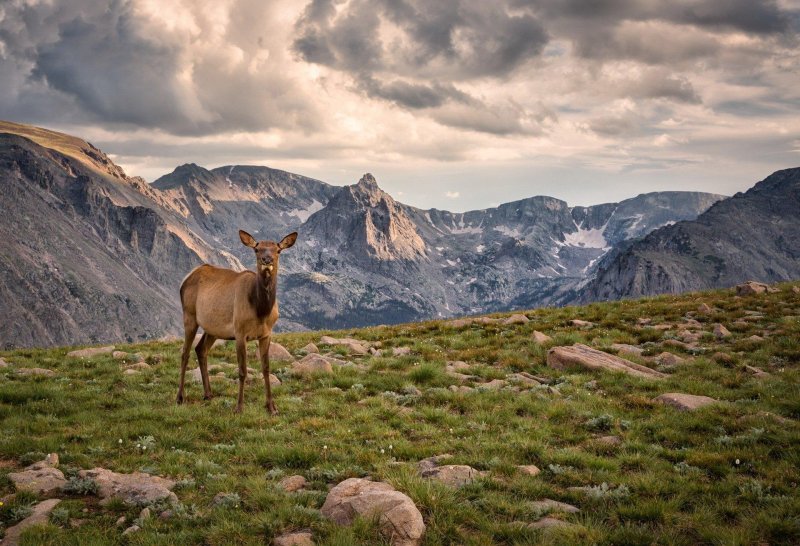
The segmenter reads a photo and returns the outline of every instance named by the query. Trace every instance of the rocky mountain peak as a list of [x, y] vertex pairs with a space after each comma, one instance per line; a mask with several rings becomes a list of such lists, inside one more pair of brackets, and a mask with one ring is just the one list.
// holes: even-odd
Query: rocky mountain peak
[[358, 182], [356, 186], [360, 188], [365, 189], [371, 191], [379, 191], [380, 189], [374, 176], [370, 173], [365, 173]]

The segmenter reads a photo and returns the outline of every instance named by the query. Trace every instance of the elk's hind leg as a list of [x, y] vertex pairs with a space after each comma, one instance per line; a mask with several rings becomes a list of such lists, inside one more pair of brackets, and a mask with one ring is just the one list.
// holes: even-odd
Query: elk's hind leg
[[199, 342], [196, 348], [196, 350], [204, 391], [204, 399], [208, 400], [212, 398], [210, 383], [208, 372], [208, 360], [207, 362], [208, 353], [217, 338], [207, 333], [204, 333]]
[[198, 329], [198, 325], [194, 316], [190, 316], [185, 314], [184, 319], [185, 336], [184, 343], [181, 355], [181, 367], [179, 387], [176, 400], [177, 404], [182, 404], [184, 400], [184, 391], [185, 375], [192, 345], [193, 342]]

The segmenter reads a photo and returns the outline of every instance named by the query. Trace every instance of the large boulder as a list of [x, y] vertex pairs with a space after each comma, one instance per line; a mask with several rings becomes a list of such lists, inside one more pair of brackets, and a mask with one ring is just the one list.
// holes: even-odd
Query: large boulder
[[321, 509], [322, 515], [340, 525], [350, 525], [357, 516], [366, 517], [378, 517], [381, 533], [395, 546], [416, 546], [420, 544], [425, 530], [425, 525], [420, 512], [408, 496], [394, 489], [390, 484], [358, 478], [349, 478], [331, 489]]
[[775, 292], [778, 290], [771, 287], [766, 284], [754, 281], [747, 281], [747, 282], [737, 285], [736, 290], [737, 295], [741, 296], [754, 295], [770, 292]]
[[562, 370], [572, 366], [578, 366], [594, 370], [603, 370], [619, 372], [638, 377], [654, 379], [666, 378], [665, 374], [627, 360], [592, 348], [582, 344], [576, 344], [572, 346], [563, 346], [551, 348], [547, 355], [547, 363], [550, 367]]
[[551, 337], [539, 331], [535, 330], [532, 334], [531, 337], [536, 344], [544, 344], [552, 341]]
[[322, 336], [320, 340], [320, 344], [335, 345], [341, 345], [346, 347], [349, 354], [358, 355], [365, 355], [369, 352], [367, 348], [361, 341], [351, 338], [334, 338], [330, 336]]
[[270, 361], [278, 362], [283, 361], [293, 361], [294, 358], [289, 351], [279, 344], [275, 342], [271, 342], [269, 348], [268, 354]]
[[49, 495], [55, 493], [63, 487], [67, 482], [62, 472], [56, 468], [58, 465], [58, 454], [52, 453], [43, 460], [30, 465], [20, 472], [12, 473], [8, 474], [9, 479], [13, 482], [17, 491], [25, 491], [35, 493], [41, 495]]
[[717, 402], [717, 400], [707, 396], [694, 395], [681, 393], [664, 393], [653, 400], [674, 407], [682, 411], [691, 411]]
[[315, 353], [312, 353], [307, 355], [300, 360], [293, 363], [289, 371], [294, 375], [305, 376], [317, 373], [326, 374], [333, 374], [333, 369], [331, 363], [326, 359], [320, 355]]
[[80, 477], [94, 480], [98, 487], [98, 494], [103, 500], [102, 504], [106, 504], [114, 498], [118, 498], [127, 504], [138, 506], [149, 505], [158, 501], [166, 500], [174, 504], [178, 499], [172, 491], [176, 484], [173, 480], [140, 472], [128, 474], [117, 473], [100, 467], [89, 470], [83, 470], [78, 473]]

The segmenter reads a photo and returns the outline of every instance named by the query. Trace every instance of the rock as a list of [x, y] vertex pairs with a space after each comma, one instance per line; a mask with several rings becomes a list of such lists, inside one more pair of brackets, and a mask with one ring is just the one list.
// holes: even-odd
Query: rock
[[141, 472], [136, 472], [129, 474], [117, 473], [100, 467], [89, 470], [81, 470], [78, 475], [82, 478], [88, 478], [94, 480], [98, 487], [98, 494], [103, 500], [100, 504], [106, 504], [115, 498], [121, 500], [128, 505], [145, 506], [159, 501], [166, 500], [173, 504], [179, 500], [171, 490], [175, 487], [175, 481]]
[[652, 321], [652, 319], [648, 317], [638, 317], [637, 320], [637, 324], [641, 326], [650, 325]]
[[461, 328], [472, 324], [473, 321], [470, 319], [457, 319], [447, 322], [446, 325], [455, 328]]
[[[448, 387], [450, 391], [460, 393], [469, 393], [474, 391], [476, 389], [466, 386], [460, 386], [452, 385]], [[467, 377], [469, 376], [465, 376], [463, 377]]]
[[279, 344], [273, 341], [270, 344], [268, 352], [268, 355], [271, 362], [294, 361], [294, 358], [289, 351]]
[[9, 364], [2, 358], [0, 358], [0, 369], [9, 367]]
[[[189, 371], [189, 376], [191, 381], [197, 383], [202, 384], [202, 376], [200, 368], [196, 367]], [[211, 373], [224, 370], [223, 366], [216, 364], [208, 365], [209, 378], [211, 381]]]
[[457, 488], [471, 483], [485, 474], [467, 465], [441, 465], [421, 472], [421, 477], [435, 480], [448, 486]]
[[528, 525], [529, 528], [534, 529], [566, 528], [578, 527], [574, 524], [565, 521], [554, 518], [546, 517]]
[[450, 372], [457, 371], [462, 371], [471, 368], [469, 364], [463, 361], [446, 361], [446, 371]]
[[552, 341], [551, 337], [539, 331], [534, 331], [531, 336], [534, 342], [538, 344], [544, 344]]
[[35, 493], [41, 495], [49, 495], [54, 493], [61, 489], [67, 482], [62, 472], [56, 468], [58, 465], [58, 455], [54, 453], [48, 455], [45, 459], [28, 466], [23, 471], [8, 474], [9, 479], [13, 482], [17, 491], [25, 491]]
[[112, 352], [112, 358], [116, 359], [117, 360], [123, 360], [127, 358], [128, 358], [128, 353], [123, 351], [116, 351], [116, 350]]
[[520, 314], [514, 314], [509, 317], [502, 322], [502, 324], [507, 325], [521, 324], [525, 324], [529, 322], [529, 320], [526, 315]]
[[669, 367], [679, 365], [685, 363], [686, 359], [680, 357], [672, 353], [668, 352], [663, 352], [655, 357], [655, 361], [660, 365]]
[[331, 363], [320, 355], [318, 354], [312, 353], [307, 355], [300, 360], [293, 363], [289, 371], [294, 375], [310, 375], [318, 373], [328, 375], [333, 374], [333, 369]]
[[643, 348], [627, 344], [619, 343], [615, 343], [611, 345], [611, 348], [615, 350], [620, 354], [631, 356], [641, 357], [644, 351]]
[[694, 343], [698, 342], [701, 338], [702, 334], [698, 332], [692, 332], [687, 329], [684, 329], [677, 334], [677, 337], [681, 340], [686, 343]]
[[709, 314], [713, 312], [712, 308], [707, 304], [705, 303], [701, 303], [698, 307], [697, 312], [703, 314]]
[[540, 474], [541, 470], [537, 466], [533, 465], [517, 465], [517, 469], [522, 473], [531, 476], [535, 476]]
[[574, 326], [576, 326], [582, 328], [590, 328], [594, 326], [593, 322], [586, 321], [579, 319], [573, 319], [569, 322]]
[[56, 506], [61, 502], [60, 499], [49, 499], [38, 503], [33, 507], [31, 515], [21, 521], [15, 525], [5, 530], [5, 535], [0, 543], [3, 546], [19, 546], [21, 535], [27, 529], [34, 526], [48, 523], [50, 514]]
[[408, 347], [396, 347], [392, 349], [392, 355], [396, 357], [399, 356], [406, 356], [411, 354], [411, 349]]
[[120, 527], [125, 524], [127, 520], [126, 516], [120, 516], [116, 521], [115, 526]]
[[796, 294], [800, 294], [800, 286], [794, 285], [796, 286], [792, 286], [791, 291]]
[[744, 367], [746, 371], [752, 374], [756, 377], [760, 378], [769, 377], [771, 376], [771, 374], [755, 366], [745, 365]]
[[717, 339], [721, 339], [729, 337], [731, 335], [730, 331], [723, 325], [718, 323], [714, 325], [713, 334]]
[[130, 369], [125, 369], [123, 372], [124, 375], [134, 375], [139, 373], [140, 372], [136, 369], [128, 368]]
[[285, 533], [276, 537], [273, 542], [273, 546], [314, 546], [312, 533], [308, 531], [295, 532]]
[[421, 472], [433, 469], [440, 465], [441, 462], [452, 458], [452, 455], [448, 453], [438, 455], [429, 457], [421, 460], [417, 463], [418, 469]]
[[313, 343], [309, 343], [300, 350], [304, 352], [307, 354], [318, 354], [319, 350], [317, 346]]
[[759, 343], [764, 341], [764, 338], [760, 336], [756, 335], [752, 335], [745, 340], [753, 343]]
[[294, 475], [283, 478], [279, 483], [279, 485], [285, 492], [294, 492], [299, 490], [305, 488], [307, 482], [305, 478], [301, 475]]
[[358, 478], [350, 478], [338, 484], [331, 489], [321, 509], [322, 515], [340, 525], [351, 525], [356, 516], [369, 517], [377, 516], [382, 535], [390, 541], [393, 546], [416, 546], [420, 544], [425, 531], [425, 525], [420, 512], [408, 496], [394, 489], [390, 484]]
[[611, 435], [603, 436], [594, 439], [593, 441], [597, 444], [609, 446], [617, 446], [622, 444], [622, 440], [619, 436]]
[[679, 348], [685, 351], [690, 352], [695, 347], [679, 340], [673, 339], [666, 339], [662, 344], [666, 346]]
[[730, 355], [726, 353], [720, 352], [716, 352], [710, 357], [715, 361], [722, 364], [730, 364], [734, 362], [734, 358]]
[[139, 361], [134, 363], [127, 366], [126, 365], [126, 370], [140, 370], [151, 369], [150, 365], [143, 361]]
[[112, 354], [115, 349], [115, 346], [106, 346], [104, 347], [100, 347], [88, 348], [79, 350], [75, 350], [67, 353], [67, 357], [80, 358], [90, 358], [101, 355]]
[[736, 286], [736, 294], [740, 296], [754, 295], [766, 293], [769, 288], [766, 284], [754, 281], [747, 281], [747, 282], [740, 284]]
[[680, 393], [665, 393], [652, 400], [663, 403], [667, 405], [672, 406], [682, 411], [691, 411], [717, 402], [717, 400], [707, 396], [695, 395]]
[[350, 338], [345, 338], [339, 339], [328, 336], [322, 336], [320, 340], [320, 344], [335, 345], [341, 345], [345, 346], [350, 354], [361, 355], [367, 355], [367, 348], [358, 340]]
[[474, 319], [473, 318], [473, 323], [481, 324], [486, 325], [491, 324], [495, 324], [501, 321], [502, 320], [498, 318], [484, 317], [479, 317]]
[[132, 525], [123, 531], [122, 535], [128, 535], [134, 533], [135, 533], [141, 530], [141, 527], [137, 525]]
[[580, 509], [572, 505], [546, 498], [542, 500], [532, 502], [531, 505], [535, 512], [546, 513], [557, 511], [557, 512], [574, 513], [578, 513]]
[[20, 375], [27, 376], [38, 376], [51, 377], [57, 374], [52, 370], [40, 368], [36, 367], [37, 368], [19, 368], [15, 369], [15, 372]]
[[653, 328], [651, 329], [664, 331], [669, 330], [673, 328], [673, 325], [669, 324], [659, 324], [651, 327]]
[[170, 509], [168, 509], [163, 511], [159, 513], [159, 518], [163, 520], [167, 520], [173, 517], [174, 515], [174, 511]]
[[532, 387], [540, 385], [541, 383], [536, 377], [526, 372], [519, 372], [517, 373], [509, 374], [506, 378], [507, 381], [523, 385], [523, 386]]
[[477, 388], [485, 390], [497, 390], [501, 389], [506, 386], [506, 382], [501, 379], [495, 379], [488, 382], [477, 385]]
[[638, 377], [654, 379], [666, 377], [666, 375], [646, 367], [592, 348], [582, 344], [576, 344], [572, 346], [553, 347], [549, 350], [547, 356], [547, 363], [550, 367], [561, 370], [575, 365], [594, 370], [604, 370], [621, 372]]
[[374, 347], [370, 347], [369, 350], [369, 354], [373, 356], [374, 357], [382, 357], [383, 355], [383, 351]]
[[139, 518], [142, 522], [143, 521], [150, 518], [151, 516], [151, 512], [149, 507], [145, 507], [140, 511]]

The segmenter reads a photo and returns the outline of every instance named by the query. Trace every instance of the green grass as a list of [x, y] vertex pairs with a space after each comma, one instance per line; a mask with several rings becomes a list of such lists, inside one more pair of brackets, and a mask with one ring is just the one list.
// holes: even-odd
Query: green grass
[[[161, 359], [151, 369], [129, 377], [111, 356], [82, 361], [66, 357], [67, 349], [22, 350], [0, 354], [13, 365], [0, 371], [0, 497], [14, 492], [7, 474], [56, 451], [66, 475], [99, 465], [120, 472], [143, 470], [180, 480], [176, 493], [181, 503], [171, 519], [149, 518], [139, 533], [124, 538], [115, 523], [122, 514], [132, 523], [139, 511], [117, 503], [102, 507], [89, 484], [75, 480], [49, 525], [26, 532], [24, 544], [83, 545], [106, 544], [266, 544], [285, 530], [311, 529], [318, 544], [383, 544], [375, 521], [361, 520], [348, 529], [335, 526], [318, 513], [330, 487], [351, 476], [387, 481], [414, 499], [428, 527], [423, 544], [800, 544], [800, 296], [783, 284], [779, 293], [735, 299], [731, 290], [526, 312], [531, 321], [524, 325], [473, 325], [458, 330], [436, 321], [336, 332], [282, 334], [275, 339], [293, 353], [324, 334], [382, 343], [384, 354], [401, 345], [412, 348], [411, 356], [355, 359], [366, 368], [340, 368], [332, 375], [297, 380], [281, 369], [273, 370], [285, 382], [275, 390], [279, 416], [266, 415], [260, 377], [247, 385], [245, 412], [233, 415], [237, 385], [232, 381], [212, 381], [215, 398], [203, 402], [201, 385], [188, 381], [185, 405], [175, 406], [180, 349], [177, 343], [155, 342], [117, 348]], [[545, 366], [547, 347], [576, 342], [607, 348], [613, 343], [645, 344], [649, 356], [668, 350], [690, 361], [669, 371], [669, 377], [661, 382], [580, 370], [558, 371]], [[650, 317], [653, 323], [680, 324], [703, 301], [715, 310], [709, 315], [694, 314], [707, 333], [720, 321], [733, 333], [723, 341], [704, 336], [699, 355], [660, 345], [683, 328], [662, 331], [636, 326], [638, 317]], [[465, 360], [479, 383], [523, 371], [548, 378], [552, 384], [531, 389], [453, 393], [448, 386], [461, 384], [445, 372], [446, 361]], [[421, 478], [415, 470], [419, 459], [450, 452], [453, 464], [469, 464], [489, 475], [457, 491]], [[531, 503], [545, 497], [577, 505], [581, 513], [555, 515], [579, 526], [570, 530], [534, 531], [523, 526], [541, 517]], [[723, 402], [686, 414], [651, 401], [664, 391], [709, 395]], [[22, 518], [37, 497], [21, 493], [0, 508], [0, 526], [7, 527]], [[299, 472], [309, 481], [307, 490], [289, 495], [276, 486], [280, 478]], [[231, 344], [212, 350], [210, 364], [235, 363], [235, 349]], [[15, 367], [44, 367], [58, 372], [53, 378], [24, 377], [12, 372]], [[554, 338], [545, 348], [531, 343], [533, 329]], [[534, 478], [516, 471], [515, 465], [537, 465], [543, 472]], [[595, 322], [594, 329], [576, 329], [568, 323], [573, 317]], [[746, 363], [770, 372], [769, 378], [755, 378], [743, 368]], [[592, 440], [606, 434], [622, 438], [617, 447]], [[735, 324], [748, 310], [763, 313], [764, 317]], [[230, 501], [211, 506], [216, 493], [228, 493]], [[718, 350], [734, 357], [730, 363], [711, 358]], [[767, 334], [763, 343], [746, 339]]]

